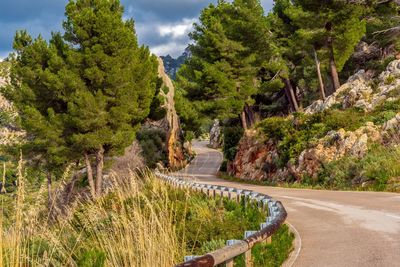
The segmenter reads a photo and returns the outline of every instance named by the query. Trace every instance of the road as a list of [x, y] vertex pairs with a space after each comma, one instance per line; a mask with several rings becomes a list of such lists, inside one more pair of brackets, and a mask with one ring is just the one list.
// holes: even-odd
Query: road
[[222, 156], [220, 152], [207, 147], [207, 142], [196, 142], [193, 146], [198, 155], [194, 160], [183, 172], [188, 176], [200, 183], [228, 186], [245, 189], [267, 194], [282, 202], [288, 212], [288, 221], [298, 231], [297, 246], [298, 250], [294, 252], [291, 258], [294, 262], [293, 266], [377, 266], [400, 266], [400, 194], [369, 192], [357, 192], [325, 191], [301, 189], [292, 189], [242, 184], [218, 179], [215, 175], [222, 160]]

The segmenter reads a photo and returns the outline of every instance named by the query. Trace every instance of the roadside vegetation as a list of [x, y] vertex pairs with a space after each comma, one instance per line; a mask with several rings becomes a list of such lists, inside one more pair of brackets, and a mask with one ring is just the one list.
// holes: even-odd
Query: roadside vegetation
[[[27, 187], [23, 175], [24, 171], [21, 160], [19, 167], [17, 181], [19, 185], [17, 191], [12, 195], [1, 195], [2, 203], [2, 214], [0, 223], [1, 243], [0, 248], [1, 266], [132, 266], [171, 266], [182, 261], [184, 255], [201, 255], [224, 246], [227, 239], [242, 239], [245, 230], [257, 230], [267, 215], [255, 206], [239, 204], [230, 200], [210, 199], [204, 194], [191, 192], [170, 187], [156, 178], [149, 172], [134, 173], [126, 180], [112, 175], [110, 184], [106, 194], [95, 200], [78, 200], [60, 215], [52, 218], [42, 204], [46, 202], [44, 191], [40, 191], [35, 198], [28, 201], [26, 195]], [[257, 246], [254, 251], [255, 266], [279, 266], [286, 258], [291, 250], [293, 238], [285, 225], [273, 238], [272, 244]], [[13, 205], [13, 213], [3, 213], [9, 206]], [[242, 266], [238, 258], [238, 266]]]

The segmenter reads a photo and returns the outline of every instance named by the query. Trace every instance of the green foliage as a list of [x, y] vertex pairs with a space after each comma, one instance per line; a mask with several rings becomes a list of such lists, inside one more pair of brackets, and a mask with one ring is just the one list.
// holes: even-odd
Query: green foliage
[[[245, 230], [252, 229], [259, 229], [260, 222], [264, 221], [265, 214], [258, 209], [256, 205], [249, 205], [245, 208], [243, 203], [239, 206], [236, 202], [224, 199], [222, 207], [220, 204], [220, 199], [208, 199], [202, 194], [191, 194], [187, 204], [188, 209], [186, 213], [178, 214], [177, 221], [181, 219], [186, 218], [185, 224], [198, 227], [189, 227], [181, 228], [185, 225], [178, 225], [177, 231], [180, 236], [186, 236], [187, 248], [193, 248], [190, 254], [202, 254], [206, 248], [216, 248], [223, 245], [219, 240], [238, 239], [242, 239]], [[176, 204], [183, 213], [185, 207], [183, 201], [175, 201]], [[214, 242], [209, 241], [214, 240]]]
[[194, 132], [197, 137], [203, 133], [201, 129], [203, 125], [207, 123], [207, 119], [198, 112], [198, 108], [195, 106], [200, 103], [194, 103], [187, 98], [185, 91], [178, 87], [176, 88], [174, 100], [175, 100], [175, 108], [179, 117], [181, 122], [181, 126], [185, 131], [189, 131]]
[[237, 147], [243, 135], [243, 128], [239, 126], [226, 126], [224, 127], [223, 128], [223, 139], [224, 137], [223, 146], [223, 151], [225, 159], [227, 159], [231, 161], [234, 160], [237, 151]]
[[384, 80], [385, 85], [389, 85], [393, 83], [395, 80], [396, 82], [396, 77], [392, 76], [394, 75], [389, 75], [385, 80], [385, 82]]
[[101, 267], [105, 266], [105, 264], [106, 256], [104, 252], [99, 251], [95, 249], [91, 249], [91, 250], [84, 251], [77, 261], [78, 266], [87, 267]]
[[219, 240], [213, 240], [204, 242], [201, 247], [199, 251], [200, 251], [200, 255], [204, 255], [211, 252], [224, 247], [226, 245], [226, 241], [222, 239], [217, 239]]
[[[283, 225], [272, 237], [272, 244], [267, 244], [265, 243], [256, 245], [252, 250], [252, 257], [253, 263], [255, 267], [277, 267], [282, 265], [288, 257], [293, 247], [294, 234], [290, 232], [287, 225]], [[240, 257], [235, 265], [239, 267], [245, 266], [244, 257]]]
[[235, 1], [231, 3], [226, 1], [220, 1], [215, 5], [210, 5], [202, 11], [199, 23], [195, 25], [195, 30], [190, 35], [195, 44], [190, 48], [193, 55], [180, 70], [177, 77], [178, 87], [185, 92], [185, 96], [193, 102], [199, 113], [211, 118], [236, 118], [243, 110], [246, 104], [250, 105], [254, 102], [251, 96], [257, 93], [257, 86], [254, 82], [257, 72], [255, 66], [260, 59], [254, 50], [257, 46], [259, 51], [268, 52], [265, 41], [268, 36], [263, 9], [258, 1]]
[[[398, 162], [400, 158], [400, 149], [395, 147], [389, 148], [378, 145], [372, 145], [364, 158], [360, 159], [352, 157], [345, 157], [337, 161], [334, 161], [324, 165], [323, 168], [319, 174], [319, 182], [322, 184], [332, 188], [339, 188], [364, 187], [364, 189], [370, 189], [382, 191], [387, 189], [388, 180], [393, 177], [400, 177], [400, 168]], [[362, 186], [364, 182], [367, 186]]]
[[157, 163], [166, 161], [166, 153], [164, 147], [165, 147], [166, 135], [162, 130], [156, 129], [141, 129], [137, 134], [137, 140], [138, 140], [142, 150], [142, 155], [146, 161], [146, 165], [150, 168], [155, 168]]
[[13, 121], [13, 120], [9, 112], [5, 111], [0, 111], [0, 127], [2, 127], [9, 126]]
[[196, 136], [195, 137], [195, 133], [191, 131], [187, 131], [187, 133], [186, 131], [184, 137], [185, 141], [186, 141], [190, 142], [194, 140]]
[[147, 48], [138, 46], [133, 20], [123, 20], [123, 9], [118, 0], [109, 1], [103, 0], [88, 1], [84, 0], [71, 1], [66, 6], [66, 19], [63, 24], [65, 34], [54, 33], [48, 43], [41, 37], [34, 39], [25, 31], [17, 32], [14, 42], [15, 55], [12, 59], [11, 77], [12, 85], [3, 89], [4, 95], [15, 104], [21, 116], [22, 126], [28, 133], [30, 142], [23, 147], [24, 154], [40, 160], [48, 171], [64, 167], [71, 162], [78, 160], [85, 154], [94, 154], [104, 148], [106, 155], [119, 154], [133, 142], [138, 125], [149, 114], [151, 102], [155, 93], [157, 78], [157, 61]]
[[167, 112], [165, 108], [164, 109], [165, 103], [165, 97], [160, 94], [156, 94], [155, 97], [154, 97], [150, 107], [150, 113], [148, 117], [152, 120], [157, 121], [161, 120], [166, 117]]
[[279, 167], [285, 167], [287, 163], [296, 160], [302, 151], [313, 145], [314, 142], [323, 137], [330, 131], [334, 130], [338, 130], [342, 128], [348, 131], [353, 131], [363, 126], [367, 122], [372, 122], [377, 125], [381, 125], [395, 116], [400, 108], [400, 101], [387, 101], [373, 111], [367, 113], [357, 109], [333, 110], [329, 110], [311, 115], [307, 115], [299, 113], [295, 113], [292, 118], [270, 117], [259, 123], [258, 127], [265, 137], [273, 139], [278, 144], [279, 159], [277, 163]]

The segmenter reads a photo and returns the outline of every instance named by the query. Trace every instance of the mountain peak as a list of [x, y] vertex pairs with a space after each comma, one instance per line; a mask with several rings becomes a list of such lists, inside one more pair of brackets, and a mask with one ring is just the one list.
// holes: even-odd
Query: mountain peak
[[180, 68], [186, 61], [186, 60], [192, 56], [191, 52], [189, 47], [187, 47], [180, 57], [174, 58], [168, 54], [167, 56], [161, 56], [162, 61], [163, 60], [165, 68], [166, 73], [171, 77], [171, 79], [175, 80], [177, 72], [178, 72]]

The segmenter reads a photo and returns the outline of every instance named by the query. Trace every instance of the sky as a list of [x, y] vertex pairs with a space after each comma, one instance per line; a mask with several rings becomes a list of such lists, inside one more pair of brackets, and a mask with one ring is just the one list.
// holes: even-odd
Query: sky
[[[134, 18], [137, 33], [140, 44], [144, 44], [150, 47], [151, 51], [160, 56], [169, 54], [174, 57], [180, 56], [190, 41], [187, 34], [192, 30], [192, 26], [199, 16], [201, 10], [211, 3], [215, 3], [217, 0], [121, 0], [122, 4], [125, 8], [124, 18]], [[5, 58], [12, 50], [12, 43], [16, 30], [26, 29], [34, 37], [41, 33], [45, 38], [49, 38], [51, 31], [62, 31], [62, 22], [64, 18], [64, 8], [68, 0], [0, 0], [0, 59]], [[261, 0], [266, 12], [272, 7], [273, 0]]]

